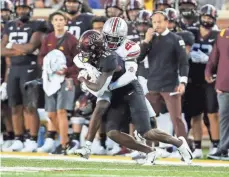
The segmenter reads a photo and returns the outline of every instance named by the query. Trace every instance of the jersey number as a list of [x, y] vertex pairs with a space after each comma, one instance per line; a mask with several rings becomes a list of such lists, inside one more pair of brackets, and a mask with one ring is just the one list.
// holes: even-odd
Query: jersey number
[[68, 31], [78, 39], [80, 38], [80, 31], [81, 31], [80, 27], [76, 26], [70, 26], [68, 30]]
[[125, 49], [128, 50], [132, 47], [135, 43], [131, 41], [127, 42], [125, 45]]
[[213, 45], [207, 44], [201, 44], [203, 45], [196, 43], [194, 43], [192, 47], [192, 51], [194, 48], [194, 50], [198, 50], [199, 49], [207, 55], [210, 55], [211, 52], [213, 47], [211, 46]]
[[9, 42], [13, 42], [19, 44], [24, 44], [28, 42], [28, 33], [24, 32], [13, 32], [9, 34]]

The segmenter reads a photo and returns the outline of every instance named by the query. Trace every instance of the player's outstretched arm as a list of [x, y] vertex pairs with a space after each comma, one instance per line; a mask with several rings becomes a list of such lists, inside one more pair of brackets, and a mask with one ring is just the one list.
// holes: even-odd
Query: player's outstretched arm
[[15, 42], [12, 46], [12, 49], [18, 50], [26, 54], [30, 54], [34, 52], [37, 48], [39, 48], [41, 44], [41, 40], [44, 33], [40, 32], [37, 32], [33, 33], [33, 34], [29, 42], [30, 43], [22, 44], [15, 44]]

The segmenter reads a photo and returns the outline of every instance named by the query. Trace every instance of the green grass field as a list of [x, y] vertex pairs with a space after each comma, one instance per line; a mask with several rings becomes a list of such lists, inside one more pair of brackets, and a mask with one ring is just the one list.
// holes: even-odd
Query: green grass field
[[135, 164], [121, 163], [95, 162], [63, 161], [65, 160], [33, 160], [23, 159], [5, 158], [1, 158], [1, 172], [2, 177], [40, 177], [56, 177], [60, 176], [65, 177], [101, 177], [120, 177], [118, 176], [125, 177], [229, 177], [229, 167], [212, 167], [190, 166], [180, 166], [164, 165], [144, 166]]

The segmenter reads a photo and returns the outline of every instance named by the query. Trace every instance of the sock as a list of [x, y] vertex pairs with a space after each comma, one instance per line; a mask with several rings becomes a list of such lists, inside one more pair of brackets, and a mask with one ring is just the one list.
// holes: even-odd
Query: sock
[[14, 132], [7, 132], [9, 139], [10, 140], [14, 140], [15, 136], [14, 137]]
[[213, 148], [217, 148], [219, 143], [219, 140], [212, 140]]
[[72, 135], [72, 139], [75, 140], [80, 141], [80, 133], [78, 133], [74, 132]]
[[51, 138], [51, 139], [55, 140], [55, 137], [57, 133], [56, 131], [48, 131], [47, 134], [47, 138]]
[[38, 137], [36, 136], [31, 136], [30, 140], [33, 141], [37, 142]]
[[24, 139], [27, 140], [25, 139], [30, 139], [30, 130], [28, 129], [27, 128], [24, 134]]
[[155, 117], [151, 117], [150, 120], [151, 128], [157, 128], [157, 124], [156, 119]]
[[15, 140], [19, 140], [23, 142], [24, 138], [24, 136], [22, 135], [15, 135]]
[[68, 141], [66, 144], [62, 144], [61, 146], [62, 150], [65, 150], [69, 147], [70, 143]]
[[195, 149], [201, 149], [201, 141], [194, 141], [195, 147]]
[[105, 148], [103, 149], [106, 149], [106, 136], [107, 138], [106, 133], [100, 133], [100, 139], [101, 137], [100, 141], [100, 145]]

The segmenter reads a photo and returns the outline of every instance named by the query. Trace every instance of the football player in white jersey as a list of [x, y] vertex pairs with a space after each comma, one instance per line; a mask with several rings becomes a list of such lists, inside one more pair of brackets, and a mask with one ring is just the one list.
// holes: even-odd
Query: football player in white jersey
[[[122, 19], [118, 17], [114, 17], [109, 19], [108, 19], [103, 28], [103, 34], [105, 39], [105, 43], [106, 47], [110, 50], [115, 50], [116, 53], [125, 61], [125, 65], [126, 73], [121, 76], [116, 82], [109, 85], [109, 89], [112, 90], [119, 88], [129, 83], [126, 82], [131, 82], [129, 78], [137, 79], [136, 74], [137, 69], [138, 67], [136, 61], [137, 58], [140, 53], [140, 46], [136, 43], [126, 38], [128, 29], [126, 22]], [[146, 102], [150, 117], [154, 117], [155, 113], [150, 104], [148, 100], [146, 98]]]
[[[116, 52], [125, 62], [125, 66], [126, 72], [115, 82], [109, 85], [107, 90], [101, 88], [102, 93], [96, 93], [97, 98], [97, 102], [96, 107], [91, 118], [91, 122], [90, 122], [88, 134], [86, 140], [86, 146], [81, 149], [76, 150], [75, 153], [80, 155], [86, 158], [90, 152], [92, 142], [99, 127], [102, 117], [104, 113], [108, 108], [110, 104], [111, 93], [110, 91], [124, 86], [128, 84], [134, 80], [137, 80], [136, 74], [137, 68], [136, 58], [140, 55], [140, 46], [137, 44], [127, 39], [126, 40], [128, 28], [126, 22], [122, 18], [118, 17], [113, 17], [108, 19], [104, 25], [103, 30], [103, 34], [105, 42], [105, 46], [108, 50], [112, 50]], [[149, 111], [150, 117], [154, 117], [155, 113], [147, 99], [146, 100], [147, 107]]]

